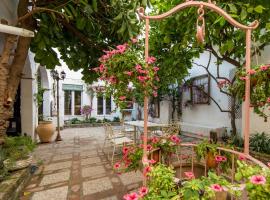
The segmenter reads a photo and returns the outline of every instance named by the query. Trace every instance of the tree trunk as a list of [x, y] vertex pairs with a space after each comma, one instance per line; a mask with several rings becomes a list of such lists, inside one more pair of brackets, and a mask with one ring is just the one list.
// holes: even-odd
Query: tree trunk
[[[0, 61], [0, 75], [1, 73], [0, 80], [0, 144], [4, 143], [4, 137], [6, 133], [7, 128], [9, 124], [8, 121], [11, 116], [12, 116], [13, 112], [13, 107], [14, 101], [18, 87], [19, 86], [26, 59], [28, 55], [28, 50], [31, 42], [31, 38], [20, 37], [13, 35], [7, 35], [5, 39], [5, 43], [3, 48], [2, 55]], [[28, 11], [28, 6], [29, 0], [20, 0], [18, 6], [17, 13], [18, 11], [18, 17], [25, 15]], [[21, 28], [24, 28], [29, 30], [33, 30], [33, 19], [28, 17], [27, 21], [23, 21], [19, 24]], [[14, 52], [12, 51], [16, 48]]]
[[232, 136], [235, 136], [237, 134], [236, 123], [236, 98], [233, 96], [231, 96], [231, 124], [232, 132]]

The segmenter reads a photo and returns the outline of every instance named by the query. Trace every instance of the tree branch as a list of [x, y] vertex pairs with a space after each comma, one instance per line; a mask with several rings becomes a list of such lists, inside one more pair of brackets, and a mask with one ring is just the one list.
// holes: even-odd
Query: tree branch
[[63, 17], [64, 17], [66, 16], [62, 13], [52, 9], [37, 7], [35, 7], [35, 8], [23, 16], [18, 18], [18, 22], [22, 21], [30, 17], [36, 13], [43, 12], [48, 12], [57, 14]]

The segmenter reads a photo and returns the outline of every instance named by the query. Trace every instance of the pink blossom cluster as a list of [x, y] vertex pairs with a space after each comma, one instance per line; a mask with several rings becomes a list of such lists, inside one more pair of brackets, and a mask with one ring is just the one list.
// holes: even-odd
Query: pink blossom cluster
[[170, 138], [172, 142], [176, 143], [174, 144], [179, 144], [181, 142], [180, 138], [176, 135], [172, 135]]
[[218, 82], [218, 87], [221, 88], [222, 88], [230, 83], [228, 80], [221, 80], [219, 81]]
[[194, 179], [195, 177], [194, 173], [192, 172], [184, 172], [184, 174], [186, 177], [186, 178], [190, 180], [190, 179]]
[[144, 186], [140, 188], [138, 193], [134, 192], [133, 192], [129, 194], [124, 195], [123, 199], [126, 200], [137, 200], [144, 197], [144, 196], [148, 194], [148, 188]]
[[125, 42], [124, 44], [116, 46], [116, 49], [110, 50], [112, 51], [103, 50], [103, 52], [107, 53], [105, 54], [102, 56], [101, 56], [99, 60], [102, 62], [106, 61], [112, 57], [116, 54], [122, 54], [127, 50], [128, 46], [127, 42], [126, 44]]
[[215, 160], [217, 163], [226, 162], [227, 160], [228, 159], [224, 156], [217, 155], [216, 157], [215, 155]]

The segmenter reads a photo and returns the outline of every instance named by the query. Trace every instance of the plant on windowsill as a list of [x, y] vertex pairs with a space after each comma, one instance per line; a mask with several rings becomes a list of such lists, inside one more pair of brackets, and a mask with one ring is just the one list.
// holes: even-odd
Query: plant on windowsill
[[[55, 131], [55, 128], [53, 124], [51, 119], [47, 117], [46, 119], [43, 115], [43, 114], [38, 115], [38, 120], [39, 122], [37, 128], [36, 126], [36, 131], [38, 135], [40, 140], [42, 143], [51, 142], [52, 137]], [[42, 109], [41, 107], [43, 103], [43, 95], [46, 90], [47, 89], [42, 88], [40, 84], [38, 84], [38, 92], [34, 95], [36, 104], [38, 109]]]
[[144, 96], [157, 96], [157, 84], [159, 80], [157, 73], [159, 69], [155, 64], [156, 58], [150, 56], [147, 61], [144, 60], [143, 49], [143, 45], [138, 42], [137, 39], [132, 39], [132, 41], [121, 45], [116, 46], [116, 49], [112, 49], [107, 51], [104, 50], [105, 54], [99, 59], [100, 63], [100, 66], [93, 69], [99, 76], [99, 78], [105, 82], [105, 86], [104, 90], [107, 97], [112, 95], [116, 104], [121, 110], [127, 107], [128, 102], [126, 100], [138, 101], [143, 99]]

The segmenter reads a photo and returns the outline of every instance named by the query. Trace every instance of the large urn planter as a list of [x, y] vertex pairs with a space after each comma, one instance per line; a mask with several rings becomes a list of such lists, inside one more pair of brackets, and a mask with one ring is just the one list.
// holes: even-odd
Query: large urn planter
[[40, 121], [38, 127], [37, 125], [36, 131], [38, 135], [40, 140], [42, 143], [46, 143], [51, 142], [53, 134], [54, 134], [55, 130], [55, 128], [52, 122], [53, 121]]

